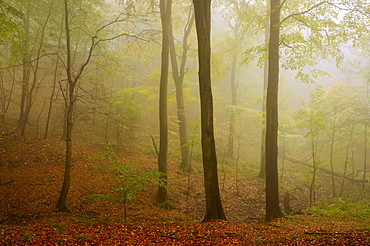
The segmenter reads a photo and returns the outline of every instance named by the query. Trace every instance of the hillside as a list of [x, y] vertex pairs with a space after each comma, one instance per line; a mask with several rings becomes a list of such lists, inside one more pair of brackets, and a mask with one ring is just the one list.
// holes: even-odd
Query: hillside
[[[267, 224], [262, 221], [264, 206], [263, 181], [250, 175], [242, 174], [237, 189], [232, 171], [226, 172], [225, 176], [221, 175], [221, 191], [225, 212], [230, 222], [199, 223], [202, 219], [204, 211], [204, 199], [201, 166], [195, 164], [189, 179], [188, 175], [178, 172], [177, 163], [169, 162], [169, 176], [171, 181], [169, 187], [170, 209], [161, 208], [155, 201], [156, 185], [149, 186], [140, 191], [137, 197], [128, 204], [128, 222], [123, 221], [123, 207], [122, 202], [106, 200], [98, 200], [91, 197], [92, 194], [112, 194], [114, 187], [113, 176], [96, 168], [112, 165], [112, 160], [106, 155], [111, 155], [101, 146], [94, 146], [78, 140], [74, 141], [74, 149], [71, 187], [66, 201], [72, 213], [58, 213], [53, 211], [62, 182], [64, 163], [64, 142], [55, 137], [44, 139], [25, 138], [18, 135], [16, 130], [8, 125], [7, 129], [2, 132], [0, 143], [0, 197], [0, 240], [6, 245], [65, 244], [101, 245], [105, 242], [135, 245], [162, 244], [170, 245], [211, 244], [268, 244], [281, 243], [287, 245], [294, 243], [300, 245], [315, 245], [319, 242], [333, 242], [332, 240], [354, 244], [362, 245], [370, 242], [370, 234], [362, 230], [361, 223], [354, 221], [339, 221], [330, 219], [324, 224], [321, 218], [304, 215], [297, 215], [290, 218], [278, 220]], [[144, 168], [156, 169], [156, 159], [135, 153], [119, 153], [117, 159], [117, 163], [137, 162], [142, 163]]]
[[[0, 181], [10, 183], [1, 186], [2, 198], [0, 204], [1, 221], [49, 216], [53, 214], [53, 209], [63, 180], [64, 162], [64, 142], [54, 136], [47, 139], [39, 139], [23, 138], [18, 135], [15, 130], [9, 130], [2, 133], [0, 145], [1, 162], [0, 167], [1, 176]], [[89, 216], [109, 218], [116, 218], [122, 216], [122, 206], [119, 202], [103, 201], [95, 201], [87, 196], [91, 194], [109, 193], [114, 189], [112, 180], [108, 174], [95, 169], [100, 166], [112, 165], [112, 161], [99, 158], [107, 154], [102, 146], [89, 146], [84, 142], [76, 140], [74, 144], [73, 165], [71, 187], [67, 199], [67, 203], [71, 210], [73, 216]], [[144, 189], [140, 194], [138, 198], [133, 200], [129, 207], [128, 215], [130, 219], [140, 218], [151, 219], [164, 219], [175, 220], [179, 218], [189, 221], [200, 221], [203, 215], [204, 201], [201, 166], [194, 166], [193, 172], [190, 176], [190, 190], [188, 196], [188, 174], [179, 173], [176, 163], [170, 161], [169, 168], [170, 183], [169, 188], [169, 196], [172, 209], [168, 211], [160, 208], [154, 202], [156, 187], [152, 186]], [[243, 222], [253, 219], [260, 219], [263, 214], [264, 205], [263, 188], [263, 181], [253, 178], [242, 180], [239, 185], [239, 193], [236, 189], [232, 174], [228, 173], [221, 192], [224, 200], [224, 208], [230, 220], [237, 222]], [[123, 153], [118, 156], [118, 163], [136, 162], [143, 163], [145, 168], [156, 168], [156, 159], [137, 154], [127, 155]]]

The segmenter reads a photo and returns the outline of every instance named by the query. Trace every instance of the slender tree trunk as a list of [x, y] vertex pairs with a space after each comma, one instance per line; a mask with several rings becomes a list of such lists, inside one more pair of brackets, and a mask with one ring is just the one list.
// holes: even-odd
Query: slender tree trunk
[[351, 148], [352, 144], [352, 142], [354, 127], [352, 123], [349, 139], [348, 142], [346, 149], [345, 158], [344, 168], [343, 177], [341, 185], [340, 195], [338, 196], [342, 196], [343, 194], [344, 188], [345, 178], [347, 174], [349, 158], [349, 152]]
[[269, 61], [268, 69], [268, 86], [267, 90], [266, 115], [266, 218], [265, 216], [266, 221], [270, 221], [275, 218], [283, 217], [283, 214], [280, 208], [279, 203], [278, 174], [278, 98], [279, 70], [279, 42], [280, 20], [280, 0], [271, 0], [270, 25], [269, 53], [268, 57]]
[[36, 85], [38, 81], [38, 74], [40, 58], [44, 40], [45, 33], [45, 29], [48, 23], [49, 18], [51, 14], [51, 12], [53, 5], [53, 1], [51, 1], [46, 20], [45, 21], [41, 28], [41, 34], [40, 41], [37, 52], [37, 56], [36, 57], [38, 58], [35, 63], [33, 74], [33, 77], [31, 87], [27, 93], [26, 99], [25, 101], [24, 116], [22, 120], [21, 129], [21, 135], [23, 136], [25, 133], [26, 126], [28, 122], [29, 116], [32, 108], [33, 102], [33, 93], [36, 87]]
[[59, 58], [57, 58], [57, 59], [54, 72], [53, 85], [52, 90], [49, 101], [49, 105], [48, 109], [47, 118], [46, 122], [44, 135], [43, 138], [46, 139], [48, 135], [49, 129], [50, 121], [54, 99], [56, 89], [57, 77], [59, 62]]
[[199, 78], [200, 97], [201, 105], [201, 131], [202, 139], [201, 138], [202, 147], [204, 175], [206, 207], [205, 217], [203, 221], [208, 221], [216, 219], [221, 219], [226, 220], [221, 201], [218, 180], [217, 159], [215, 147], [213, 117], [213, 102], [211, 84], [211, 50], [210, 41], [211, 19], [211, 14], [210, 10], [211, 2], [210, 0], [194, 0], [195, 18], [198, 42]]
[[333, 161], [334, 153], [335, 136], [336, 130], [335, 132], [336, 116], [335, 114], [334, 116], [332, 130], [331, 134], [331, 138], [330, 155], [330, 166], [332, 174], [331, 176], [332, 180], [332, 187], [333, 197], [336, 197], [336, 190], [334, 174], [334, 159]]
[[31, 2], [27, 1], [26, 5], [26, 13], [24, 17], [23, 24], [24, 22], [24, 29], [23, 50], [24, 48], [22, 61], [23, 63], [22, 88], [21, 100], [20, 105], [20, 116], [18, 121], [19, 125], [21, 127], [21, 131], [23, 129], [22, 125], [26, 124], [25, 120], [25, 112], [26, 102], [28, 99], [29, 88], [30, 74], [31, 67], [30, 66], [30, 60], [29, 35], [30, 7], [30, 3]]
[[[162, 26], [162, 43], [161, 66], [160, 91], [159, 108], [160, 134], [160, 146], [158, 158], [158, 164], [159, 170], [162, 174], [161, 178], [165, 181], [165, 185], [167, 181], [167, 162], [168, 136], [167, 113], [167, 98], [168, 78], [169, 56], [169, 44], [170, 26], [169, 19], [171, 15], [172, 0], [160, 0], [160, 10]], [[167, 187], [159, 185], [158, 187], [157, 202], [163, 203], [167, 201]]]
[[189, 35], [194, 21], [194, 15], [195, 14], [191, 13], [186, 27], [184, 33], [182, 49], [182, 58], [179, 70], [178, 65], [176, 51], [172, 29], [172, 20], [171, 16], [169, 17], [170, 31], [169, 43], [170, 47], [170, 53], [172, 69], [173, 76], [176, 88], [176, 95], [177, 109], [179, 128], [181, 155], [182, 159], [181, 161], [180, 168], [185, 171], [190, 171], [190, 146], [187, 139], [187, 124], [185, 110], [185, 106], [183, 88], [183, 83], [185, 72], [185, 67], [187, 55], [189, 48], [187, 41]]
[[[237, 104], [237, 86], [235, 77], [236, 73], [238, 54], [234, 52], [232, 60], [231, 75], [230, 81], [231, 83], [231, 110], [230, 115], [229, 130], [227, 155], [230, 159], [234, 157], [234, 149], [235, 129], [235, 124], [236, 118], [235, 107]], [[237, 35], [237, 31], [235, 31], [235, 36]]]
[[5, 119], [5, 114], [6, 114], [9, 108], [12, 97], [13, 92], [14, 90], [16, 78], [16, 67], [14, 62], [14, 65], [11, 71], [9, 69], [8, 72], [11, 77], [11, 87], [9, 92], [7, 96], [5, 88], [5, 83], [2, 75], [4, 75], [2, 73], [0, 74], [1, 78], [1, 109], [0, 116], [3, 123]]
[[281, 168], [281, 172], [280, 179], [283, 180], [284, 176], [285, 168], [285, 164], [286, 148], [286, 140], [284, 134], [282, 137], [282, 155]]
[[240, 34], [241, 21], [238, 20], [235, 24], [236, 25], [229, 25], [229, 27], [231, 27], [233, 31], [235, 46], [233, 51], [232, 52], [232, 59], [230, 79], [231, 99], [231, 108], [229, 121], [228, 142], [227, 155], [230, 159], [234, 157], [234, 145], [236, 133], [235, 134], [236, 113], [235, 109], [237, 104], [237, 93], [238, 85], [236, 81], [236, 76], [238, 56], [239, 51], [237, 46], [239, 42], [243, 39], [243, 34]]
[[[263, 89], [263, 93], [262, 98], [263, 96], [262, 107], [262, 125], [261, 144], [261, 148], [260, 171], [258, 177], [264, 179], [266, 176], [265, 172], [266, 168], [265, 166], [266, 164], [265, 150], [266, 130], [266, 95], [268, 80], [268, 61], [265, 61], [264, 66], [264, 74]], [[266, 44], [268, 42], [269, 34], [268, 28], [266, 28], [265, 33], [265, 40]]]
[[71, 56], [71, 43], [69, 24], [69, 13], [67, 0], [64, 1], [65, 15], [65, 24], [67, 56], [66, 70], [67, 74], [68, 92], [68, 98], [66, 98], [66, 106], [67, 110], [66, 121], [66, 156], [64, 178], [62, 187], [56, 206], [56, 210], [63, 212], [68, 212], [69, 210], [66, 205], [66, 199], [70, 186], [71, 175], [72, 153], [72, 141], [73, 119], [73, 113], [75, 98], [74, 92], [75, 82], [72, 77], [72, 73]]
[[[56, 89], [56, 85], [58, 80], [58, 75], [59, 59], [60, 59], [57, 55], [56, 60], [57, 58], [54, 71], [53, 82], [53, 86], [52, 91], [49, 102], [49, 106], [48, 111], [46, 124], [45, 128], [44, 139], [46, 139], [48, 134], [50, 121], [52, 109], [54, 98], [55, 93]], [[60, 35], [59, 34], [58, 45], [58, 50], [60, 49], [61, 45], [61, 40], [63, 32], [64, 20], [62, 19]]]
[[[364, 182], [366, 180], [367, 168], [367, 163], [368, 139], [368, 106], [369, 88], [369, 81], [366, 86], [366, 99], [365, 114], [366, 120], [365, 118], [364, 133], [364, 160], [363, 165], [364, 169], [363, 178]], [[363, 183], [363, 190], [365, 190], [365, 183]]]
[[315, 133], [311, 133], [311, 145], [312, 161], [313, 173], [310, 186], [310, 192], [309, 196], [310, 206], [312, 206], [316, 204], [316, 176], [318, 168], [317, 157], [316, 158], [317, 153], [318, 137], [313, 135]]

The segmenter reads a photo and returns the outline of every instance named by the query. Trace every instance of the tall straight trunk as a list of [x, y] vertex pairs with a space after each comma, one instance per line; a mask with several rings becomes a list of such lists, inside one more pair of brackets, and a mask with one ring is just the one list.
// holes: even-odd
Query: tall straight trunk
[[170, 31], [171, 33], [169, 39], [170, 50], [170, 54], [172, 69], [173, 76], [176, 88], [176, 95], [177, 109], [179, 128], [181, 155], [181, 161], [180, 168], [185, 171], [190, 171], [190, 146], [188, 142], [187, 135], [187, 125], [185, 109], [185, 105], [183, 89], [183, 83], [185, 72], [185, 66], [187, 57], [187, 53], [189, 49], [187, 42], [187, 40], [194, 22], [194, 15], [192, 12], [189, 17], [188, 22], [184, 30], [184, 34], [182, 48], [182, 57], [180, 67], [179, 69], [178, 65], [176, 51], [172, 29], [172, 19], [170, 15]]
[[268, 85], [267, 90], [266, 113], [266, 218], [265, 216], [266, 221], [271, 221], [272, 219], [282, 217], [283, 215], [279, 205], [278, 173], [278, 97], [279, 71], [279, 43], [280, 21], [280, 0], [271, 0], [270, 13], [270, 28], [269, 51], [268, 60], [269, 58], [268, 71]]
[[343, 194], [344, 188], [345, 178], [347, 175], [348, 166], [349, 158], [349, 153], [352, 146], [352, 141], [354, 129], [354, 125], [352, 124], [349, 138], [348, 143], [346, 149], [345, 157], [344, 168], [343, 177], [342, 179], [340, 192], [339, 196], [342, 196]]
[[3, 79], [2, 73], [0, 73], [1, 79], [0, 85], [1, 89], [0, 88], [1, 92], [0, 96], [1, 100], [1, 108], [0, 117], [2, 122], [4, 123], [5, 117], [5, 115], [8, 111], [10, 104], [12, 100], [12, 97], [15, 86], [16, 78], [16, 66], [15, 62], [14, 62], [12, 70], [9, 69], [8, 72], [11, 77], [12, 81], [11, 80], [11, 85], [10, 89], [8, 93], [6, 93], [5, 84], [4, 80]]
[[[364, 169], [363, 178], [364, 182], [366, 179], [367, 167], [367, 155], [368, 147], [367, 149], [368, 141], [368, 121], [369, 123], [368, 116], [368, 106], [369, 88], [369, 81], [366, 86], [366, 100], [365, 113], [365, 117], [364, 134], [364, 156], [363, 169]], [[365, 182], [363, 184], [363, 190], [365, 190]]]
[[22, 86], [22, 90], [20, 106], [20, 116], [18, 122], [21, 129], [23, 129], [23, 125], [27, 123], [25, 118], [25, 113], [26, 103], [28, 100], [29, 94], [28, 96], [29, 91], [30, 73], [31, 69], [30, 64], [30, 47], [29, 41], [30, 29], [29, 25], [30, 19], [30, 1], [27, 1], [26, 6], [26, 13], [23, 20], [24, 29], [23, 50], [24, 48], [22, 60], [23, 65]]
[[[265, 150], [266, 130], [266, 94], [268, 82], [268, 61], [264, 61], [264, 73], [262, 97], [263, 97], [262, 106], [262, 129], [261, 138], [260, 167], [260, 171], [258, 177], [260, 178], [264, 178], [266, 177], [265, 172], [266, 166], [265, 168], [266, 163]], [[265, 41], [267, 44], [269, 37], [269, 30], [270, 29], [266, 28], [265, 33]]]
[[206, 206], [206, 213], [203, 221], [208, 221], [218, 219], [222, 219], [226, 220], [221, 201], [218, 180], [217, 159], [215, 147], [213, 117], [213, 102], [211, 84], [211, 52], [210, 41], [211, 19], [211, 14], [210, 10], [211, 2], [210, 0], [194, 0], [195, 18], [198, 42], [199, 78], [200, 97], [201, 107], [201, 133], [202, 137], [201, 141], [202, 145], [203, 164]]
[[[46, 123], [44, 137], [44, 139], [46, 139], [48, 134], [50, 121], [52, 110], [53, 103], [54, 99], [55, 92], [56, 90], [56, 86], [58, 78], [58, 74], [59, 60], [60, 59], [57, 55], [57, 58], [54, 71], [53, 80], [53, 85], [52, 92], [50, 96], [49, 105]], [[61, 40], [63, 32], [64, 20], [62, 19], [60, 35], [59, 34], [58, 45], [58, 51], [61, 47]]]
[[28, 121], [30, 112], [31, 112], [33, 101], [33, 93], [36, 87], [36, 85], [38, 81], [38, 74], [40, 58], [43, 46], [44, 39], [46, 26], [47, 26], [49, 18], [51, 14], [51, 11], [53, 7], [53, 1], [51, 1], [50, 5], [45, 22], [42, 26], [41, 31], [40, 43], [39, 44], [36, 57], [38, 58], [35, 63], [35, 65], [33, 69], [33, 77], [31, 87], [30, 87], [26, 97], [24, 111], [24, 115], [21, 126], [21, 135], [23, 136], [25, 133], [26, 125]]
[[332, 174], [331, 173], [332, 183], [332, 192], [333, 197], [336, 197], [336, 189], [334, 173], [334, 159], [333, 161], [334, 153], [335, 137], [336, 133], [335, 129], [336, 119], [336, 115], [334, 115], [332, 130], [331, 134], [331, 138], [330, 155], [330, 166]]
[[65, 99], [67, 115], [66, 116], [66, 153], [65, 168], [63, 184], [60, 193], [56, 206], [56, 210], [63, 212], [68, 212], [69, 210], [66, 205], [66, 199], [70, 186], [71, 175], [72, 153], [72, 141], [73, 119], [73, 112], [75, 99], [74, 90], [75, 86], [75, 82], [72, 77], [71, 52], [71, 43], [69, 24], [69, 13], [67, 0], [64, 0], [65, 16], [65, 27], [66, 39], [67, 57], [66, 70], [67, 74], [68, 92], [67, 90], [68, 95]]
[[310, 206], [312, 206], [316, 204], [316, 177], [318, 168], [317, 157], [318, 136], [319, 135], [314, 135], [314, 133], [311, 133], [311, 147], [312, 161], [313, 173], [310, 186], [310, 191], [309, 198]]
[[58, 68], [59, 66], [59, 59], [57, 56], [57, 60], [55, 65], [53, 81], [53, 85], [52, 90], [49, 101], [49, 105], [48, 110], [46, 122], [44, 135], [43, 138], [46, 139], [48, 135], [49, 129], [50, 121], [54, 99], [56, 88]]
[[[168, 79], [169, 57], [169, 44], [170, 26], [169, 19], [171, 15], [172, 0], [160, 0], [160, 10], [162, 26], [162, 43], [161, 66], [160, 88], [159, 109], [160, 135], [160, 146], [158, 158], [158, 166], [159, 170], [162, 174], [161, 178], [164, 180], [165, 185], [167, 181], [167, 163], [168, 141], [168, 134], [167, 111], [167, 97]], [[159, 184], [158, 188], [157, 201], [162, 203], [167, 201], [167, 187]]]
[[[231, 99], [231, 108], [229, 120], [228, 142], [227, 155], [230, 159], [234, 157], [234, 142], [236, 134], [235, 131], [236, 115], [235, 108], [237, 104], [237, 91], [238, 85], [236, 81], [236, 76], [238, 56], [238, 43], [241, 42], [243, 35], [240, 35], [240, 33], [241, 21], [237, 21], [234, 25], [229, 24], [229, 27], [233, 29], [234, 40], [235, 44], [234, 49], [232, 52], [232, 59], [230, 79]], [[241, 36], [241, 38], [238, 37]]]
[[[232, 106], [230, 114], [229, 126], [229, 130], [227, 155], [230, 159], [234, 157], [234, 149], [235, 129], [235, 122], [236, 120], [235, 107], [237, 104], [237, 86], [235, 77], [237, 65], [238, 55], [237, 53], [234, 53], [232, 59], [231, 76], [230, 80], [231, 86], [231, 104]], [[237, 35], [237, 31], [236, 30], [235, 35], [236, 36]]]

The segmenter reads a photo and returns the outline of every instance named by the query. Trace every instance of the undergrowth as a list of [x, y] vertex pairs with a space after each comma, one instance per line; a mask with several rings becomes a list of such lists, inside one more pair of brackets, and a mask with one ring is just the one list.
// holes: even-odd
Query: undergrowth
[[360, 200], [356, 200], [350, 199], [346, 200], [342, 198], [332, 198], [330, 201], [324, 202], [317, 206], [311, 208], [307, 211], [313, 214], [325, 216], [337, 219], [355, 220], [360, 222], [368, 228], [370, 228], [370, 205], [369, 200], [365, 199]]

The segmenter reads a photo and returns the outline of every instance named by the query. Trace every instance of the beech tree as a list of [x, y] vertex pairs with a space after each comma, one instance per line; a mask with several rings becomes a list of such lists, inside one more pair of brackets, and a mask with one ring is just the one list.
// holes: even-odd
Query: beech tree
[[180, 140], [181, 156], [181, 161], [180, 168], [185, 171], [189, 172], [191, 168], [190, 165], [190, 145], [187, 138], [187, 122], [185, 110], [185, 104], [183, 88], [183, 84], [185, 73], [185, 67], [187, 59], [188, 50], [189, 50], [188, 40], [192, 27], [194, 23], [194, 15], [193, 11], [190, 11], [186, 25], [184, 29], [184, 34], [182, 44], [182, 54], [180, 64], [178, 63], [172, 25], [172, 16], [169, 17], [170, 31], [169, 43], [170, 47], [170, 53], [172, 72], [176, 88], [176, 96], [177, 110], [179, 129]]
[[66, 146], [65, 167], [63, 183], [56, 206], [56, 210], [63, 212], [68, 212], [69, 210], [66, 205], [66, 199], [70, 186], [71, 175], [72, 155], [72, 140], [73, 118], [73, 112], [75, 101], [75, 87], [78, 80], [82, 72], [84, 67], [80, 70], [79, 76], [76, 78], [72, 77], [71, 51], [70, 23], [69, 14], [69, 10], [68, 1], [66, 0], [64, 2], [64, 8], [65, 14], [64, 19], [65, 23], [66, 45], [67, 59], [66, 68], [67, 78], [68, 92], [67, 90], [68, 95], [65, 95], [65, 101], [67, 113], [66, 122]]
[[319, 150], [322, 149], [320, 145], [319, 140], [320, 135], [324, 128], [325, 122], [327, 121], [326, 117], [326, 113], [322, 110], [321, 106], [324, 102], [324, 91], [322, 87], [316, 87], [316, 89], [310, 93], [310, 101], [307, 105], [303, 103], [303, 106], [307, 106], [307, 108], [301, 109], [297, 112], [297, 123], [301, 126], [305, 126], [308, 130], [306, 137], [310, 137], [310, 146], [312, 162], [312, 176], [309, 187], [309, 199], [310, 205], [315, 205], [316, 201], [317, 172], [319, 168], [320, 161], [319, 154]]
[[222, 12], [227, 26], [230, 30], [230, 34], [228, 35], [225, 54], [230, 60], [230, 77], [229, 81], [230, 87], [230, 105], [228, 105], [228, 113], [229, 117], [228, 128], [228, 142], [226, 155], [230, 158], [234, 157], [235, 141], [237, 134], [237, 115], [241, 112], [238, 112], [238, 102], [240, 98], [239, 85], [245, 79], [237, 75], [240, 70], [241, 62], [240, 50], [242, 50], [248, 42], [248, 38], [254, 36], [257, 31], [261, 29], [260, 13], [262, 1], [255, 1], [253, 2], [232, 0], [216, 1], [215, 3], [216, 7], [223, 7]]
[[[169, 52], [170, 48], [169, 44], [170, 34], [170, 25], [172, 4], [172, 0], [160, 0], [160, 9], [162, 28], [162, 42], [161, 65], [160, 90], [159, 107], [160, 134], [160, 147], [158, 157], [158, 162], [159, 172], [163, 173], [162, 179], [167, 180], [167, 163], [168, 141], [168, 134], [167, 111], [167, 100], [168, 80], [169, 58]], [[158, 188], [157, 201], [162, 203], [167, 201], [167, 187], [159, 185]]]
[[211, 0], [194, 0], [195, 19], [198, 43], [199, 79], [200, 98], [201, 106], [201, 138], [203, 162], [206, 205], [205, 217], [204, 217], [203, 221], [208, 221], [218, 219], [226, 220], [221, 201], [219, 187], [218, 179], [217, 158], [215, 146], [213, 118], [213, 101], [211, 83], [211, 49], [210, 45], [211, 21]]
[[24, 67], [24, 80], [22, 86], [22, 90], [21, 113], [19, 122], [21, 127], [21, 135], [25, 134], [26, 125], [28, 121], [34, 98], [34, 94], [36, 90], [37, 85], [39, 82], [38, 76], [39, 76], [40, 63], [40, 59], [44, 45], [44, 40], [46, 35], [45, 31], [48, 23], [51, 16], [54, 5], [54, 1], [51, 1], [46, 12], [45, 20], [41, 20], [43, 16], [39, 17], [35, 17], [37, 23], [40, 23], [40, 34], [39, 40], [38, 47], [35, 47], [36, 51], [36, 59], [35, 63], [32, 68], [33, 72], [32, 79], [31, 78], [29, 69], [31, 68], [30, 59], [32, 54], [29, 53], [29, 44], [30, 40], [28, 36], [30, 32], [30, 17], [29, 8], [27, 11], [25, 22], [26, 37], [24, 41], [25, 48], [24, 59], [25, 62]]
[[279, 205], [278, 162], [278, 96], [279, 74], [279, 57], [280, 13], [281, 8], [280, 4], [280, 0], [271, 0], [270, 11], [270, 27], [268, 61], [268, 81], [266, 103], [266, 183], [266, 222], [276, 218], [284, 217]]
[[63, 184], [55, 207], [56, 211], [66, 212], [70, 210], [66, 205], [66, 199], [70, 186], [72, 162], [72, 144], [74, 117], [74, 110], [77, 99], [77, 89], [80, 85], [81, 76], [93, 58], [93, 52], [101, 43], [113, 40], [123, 36], [135, 37], [127, 33], [123, 33], [110, 37], [104, 38], [104, 30], [112, 26], [117, 23], [124, 21], [124, 19], [120, 14], [113, 20], [105, 24], [101, 27], [94, 31], [90, 30], [90, 34], [86, 29], [84, 33], [90, 39], [90, 43], [87, 49], [87, 53], [82, 60], [81, 65], [72, 64], [72, 49], [71, 20], [77, 17], [75, 16], [70, 16], [71, 8], [69, 0], [64, 0], [64, 20], [65, 38], [66, 48], [65, 61], [64, 61], [67, 78], [65, 87], [67, 92], [63, 94], [65, 103], [66, 116], [65, 120], [66, 130], [66, 136], [65, 140], [66, 144], [65, 165]]

